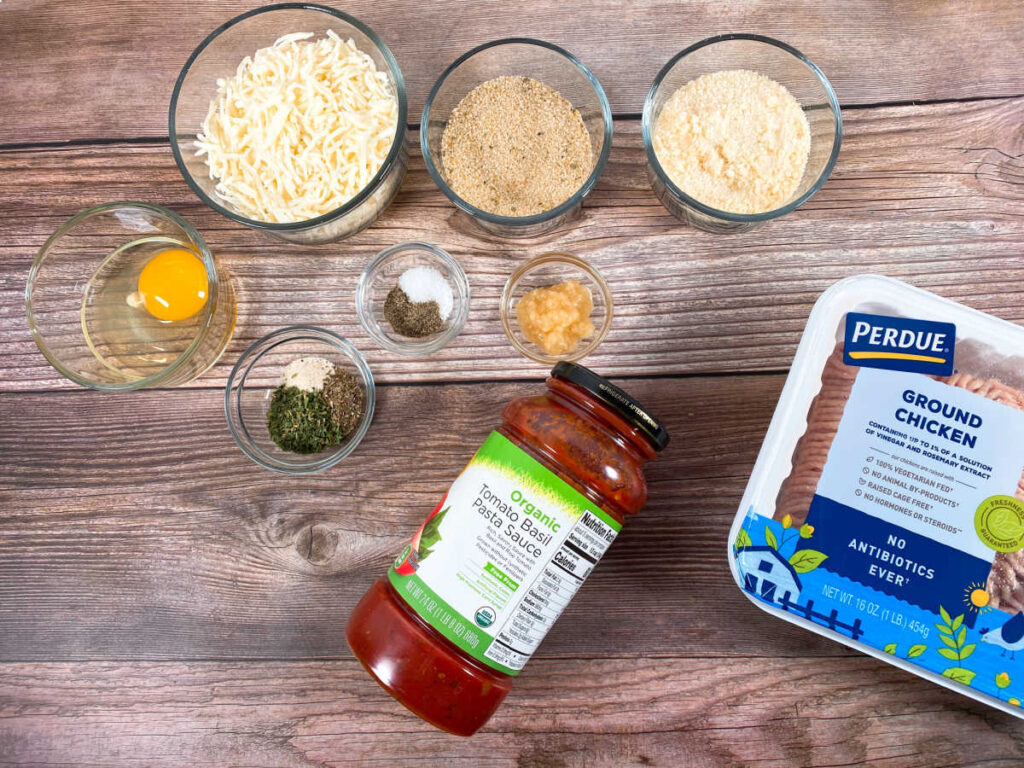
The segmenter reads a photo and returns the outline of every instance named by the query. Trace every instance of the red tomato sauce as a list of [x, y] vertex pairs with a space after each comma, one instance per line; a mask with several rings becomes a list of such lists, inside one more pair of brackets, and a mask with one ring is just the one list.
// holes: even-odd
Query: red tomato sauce
[[[544, 394], [516, 399], [504, 409], [499, 432], [620, 523], [643, 507], [648, 493], [642, 467], [667, 445], [668, 435], [630, 396], [581, 366], [562, 363], [554, 369]], [[513, 678], [470, 657], [421, 618], [385, 577], [373, 584], [352, 613], [346, 632], [350, 648], [369, 673], [405, 707], [439, 728], [463, 736], [471, 735], [486, 723], [508, 693]]]

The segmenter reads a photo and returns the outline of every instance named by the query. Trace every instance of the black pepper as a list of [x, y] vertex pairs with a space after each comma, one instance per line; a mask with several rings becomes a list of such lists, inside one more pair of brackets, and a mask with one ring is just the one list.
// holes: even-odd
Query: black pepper
[[396, 286], [387, 295], [384, 306], [384, 317], [398, 334], [413, 338], [421, 338], [441, 331], [445, 327], [436, 301], [421, 302], [412, 302], [407, 295], [400, 287]]

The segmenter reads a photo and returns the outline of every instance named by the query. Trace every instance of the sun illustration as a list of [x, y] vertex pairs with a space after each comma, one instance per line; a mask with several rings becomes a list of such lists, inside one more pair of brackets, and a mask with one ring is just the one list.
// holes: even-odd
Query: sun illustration
[[980, 614], [984, 613], [990, 609], [990, 595], [986, 590], [984, 584], [975, 582], [967, 586], [964, 593], [964, 603], [970, 611]]

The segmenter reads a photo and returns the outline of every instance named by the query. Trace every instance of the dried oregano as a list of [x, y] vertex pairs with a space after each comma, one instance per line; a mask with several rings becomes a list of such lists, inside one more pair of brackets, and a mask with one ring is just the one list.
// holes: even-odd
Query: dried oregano
[[333, 417], [331, 406], [322, 391], [305, 391], [293, 386], [280, 386], [273, 392], [267, 416], [268, 431], [274, 442], [283, 450], [304, 454], [316, 453], [338, 444], [344, 438]]

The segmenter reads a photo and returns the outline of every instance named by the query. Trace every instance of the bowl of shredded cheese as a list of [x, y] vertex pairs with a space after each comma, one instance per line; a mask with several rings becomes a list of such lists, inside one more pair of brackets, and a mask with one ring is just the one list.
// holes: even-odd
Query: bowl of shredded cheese
[[771, 38], [749, 34], [726, 34], [704, 40], [675, 55], [658, 74], [645, 100], [642, 127], [648, 170], [656, 194], [671, 214], [695, 227], [716, 232], [745, 232], [797, 209], [822, 187], [835, 165], [843, 135], [838, 100], [828, 79], [812, 61], [794, 48]]
[[373, 223], [397, 193], [407, 168], [406, 128], [407, 104], [403, 75], [391, 51], [370, 28], [345, 13], [324, 6], [290, 3], [261, 7], [231, 19], [208, 36], [189, 57], [176, 82], [169, 109], [169, 131], [174, 158], [187, 183], [207, 205], [232, 220], [292, 242], [325, 243], [351, 236]]

